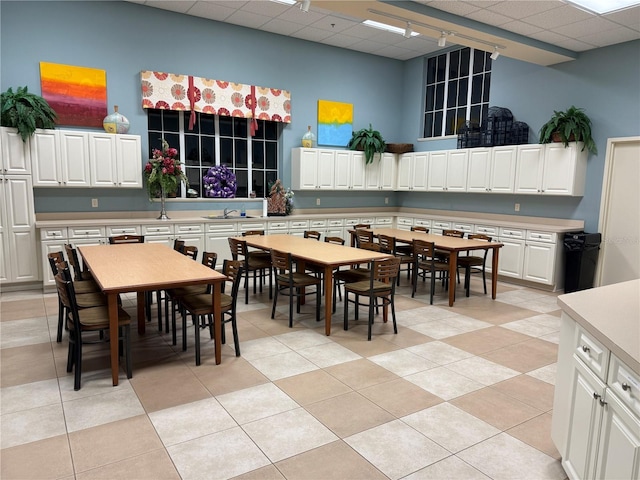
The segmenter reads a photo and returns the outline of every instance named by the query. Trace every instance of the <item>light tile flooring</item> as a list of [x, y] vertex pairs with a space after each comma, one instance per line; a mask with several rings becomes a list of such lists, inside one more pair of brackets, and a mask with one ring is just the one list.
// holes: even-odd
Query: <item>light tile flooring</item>
[[[242, 357], [235, 357], [231, 340], [223, 347], [222, 364], [215, 366], [212, 340], [203, 332], [203, 365], [195, 367], [192, 326], [186, 353], [171, 345], [171, 335], [157, 333], [157, 323], [148, 324], [145, 336], [133, 335], [134, 376], [129, 381], [122, 371], [119, 386], [111, 387], [107, 344], [86, 346], [81, 391], [74, 392], [72, 374], [66, 374], [67, 341], [56, 344], [57, 296], [40, 292], [5, 292], [0, 296], [1, 410], [1, 478], [6, 479], [214, 479], [231, 478], [254, 479], [562, 479], [566, 477], [549, 434], [556, 367], [559, 315], [555, 294], [501, 283], [496, 301], [482, 294], [481, 282], [473, 279], [471, 296], [466, 299], [460, 286], [454, 308], [447, 307], [444, 291], [439, 291], [432, 307], [424, 286], [413, 300], [404, 278], [396, 299], [399, 334], [376, 318], [372, 342], [366, 341], [366, 323], [352, 321], [349, 331], [342, 330], [343, 303], [339, 303], [330, 338], [324, 335], [324, 325], [314, 322], [313, 303], [304, 307], [289, 330], [285, 301], [271, 320], [268, 295], [251, 295], [249, 305], [240, 304], [239, 325]], [[135, 318], [134, 296], [125, 296], [124, 305]]]

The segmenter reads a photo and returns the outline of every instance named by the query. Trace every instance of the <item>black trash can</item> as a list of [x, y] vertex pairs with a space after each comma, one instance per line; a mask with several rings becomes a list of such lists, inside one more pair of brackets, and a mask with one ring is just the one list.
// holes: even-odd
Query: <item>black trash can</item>
[[565, 268], [565, 278], [564, 289], [565, 293], [588, 289], [592, 287], [598, 258], [601, 240], [601, 233], [588, 233], [581, 231], [579, 232], [567, 232], [564, 236]]

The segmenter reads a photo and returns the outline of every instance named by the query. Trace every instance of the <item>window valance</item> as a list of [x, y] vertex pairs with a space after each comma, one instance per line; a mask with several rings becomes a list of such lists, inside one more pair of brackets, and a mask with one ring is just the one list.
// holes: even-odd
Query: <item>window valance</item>
[[[150, 71], [141, 71], [142, 108], [191, 111], [190, 128], [192, 127], [196, 112], [208, 114], [274, 121], [286, 123], [291, 123], [290, 106], [290, 91], [243, 84], [192, 76]], [[252, 131], [255, 126], [252, 121]]]

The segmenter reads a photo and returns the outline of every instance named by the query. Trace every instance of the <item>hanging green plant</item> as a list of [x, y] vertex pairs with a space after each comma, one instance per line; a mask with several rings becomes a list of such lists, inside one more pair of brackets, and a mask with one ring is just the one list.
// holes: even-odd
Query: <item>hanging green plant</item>
[[352, 137], [347, 145], [347, 149], [364, 151], [366, 164], [372, 163], [375, 153], [381, 154], [385, 152], [386, 143], [379, 131], [373, 131], [371, 123], [368, 129], [362, 129], [352, 133]]
[[43, 97], [28, 92], [28, 87], [18, 87], [15, 94], [11, 87], [0, 95], [0, 126], [16, 128], [20, 134], [24, 143], [28, 138], [32, 136], [36, 128], [51, 129], [55, 128], [55, 123], [57, 116], [55, 112]]

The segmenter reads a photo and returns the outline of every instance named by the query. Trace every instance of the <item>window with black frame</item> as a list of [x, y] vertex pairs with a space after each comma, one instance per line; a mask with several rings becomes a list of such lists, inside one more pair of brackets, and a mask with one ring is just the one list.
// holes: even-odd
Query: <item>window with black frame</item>
[[218, 165], [226, 166], [234, 172], [237, 182], [236, 197], [249, 197], [254, 191], [257, 198], [264, 197], [269, 185], [278, 178], [279, 152], [278, 146], [282, 127], [279, 122], [258, 120], [255, 135], [250, 136], [250, 119], [196, 113], [193, 129], [188, 128], [190, 112], [153, 109], [147, 109], [149, 150], [162, 147], [161, 143], [163, 138], [174, 148], [178, 150], [179, 157], [184, 166], [185, 173], [189, 181], [189, 191], [184, 191], [184, 185], [178, 188], [177, 196], [185, 198], [204, 198], [203, 178], [209, 168]]
[[464, 126], [467, 122], [480, 126], [486, 120], [489, 103], [491, 72], [492, 61], [490, 57], [491, 53], [469, 47], [458, 50], [452, 51], [426, 59], [425, 66], [425, 100], [423, 138], [430, 138], [456, 135], [460, 127]]

